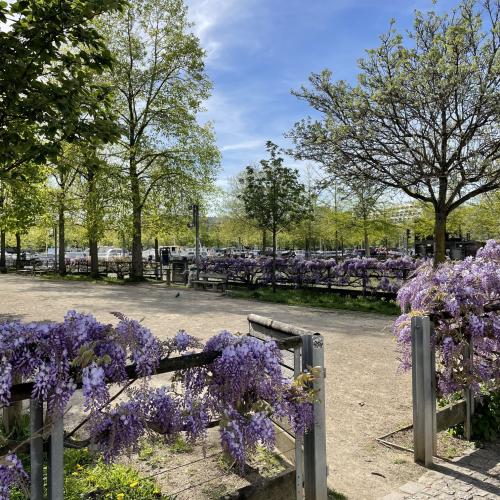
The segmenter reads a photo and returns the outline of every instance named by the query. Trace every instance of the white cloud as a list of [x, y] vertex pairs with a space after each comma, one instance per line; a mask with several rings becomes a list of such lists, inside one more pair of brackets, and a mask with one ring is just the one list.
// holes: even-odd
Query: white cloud
[[227, 45], [237, 37], [239, 31], [236, 26], [251, 16], [254, 9], [252, 8], [258, 0], [188, 0], [188, 17], [194, 23], [193, 31], [200, 39], [203, 47], [207, 53], [207, 61], [209, 64], [219, 60], [224, 49]]
[[242, 142], [230, 144], [221, 147], [221, 152], [246, 150], [261, 149], [265, 143], [265, 139], [256, 139], [252, 140], [247, 140]]

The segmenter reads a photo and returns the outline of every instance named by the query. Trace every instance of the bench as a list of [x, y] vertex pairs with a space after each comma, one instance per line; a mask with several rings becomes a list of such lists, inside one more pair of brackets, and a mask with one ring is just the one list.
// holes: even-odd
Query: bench
[[34, 266], [24, 266], [24, 268], [22, 269], [17, 269], [16, 272], [18, 274], [29, 274], [34, 275]]
[[228, 279], [226, 275], [218, 273], [199, 273], [199, 279], [190, 280], [194, 289], [199, 289], [224, 292], [227, 289]]
[[40, 275], [49, 273], [52, 270], [45, 266], [42, 266], [37, 268], [34, 266], [25, 266], [23, 267], [25, 268], [16, 270], [17, 275], [18, 274], [29, 274], [32, 276], [40, 276]]

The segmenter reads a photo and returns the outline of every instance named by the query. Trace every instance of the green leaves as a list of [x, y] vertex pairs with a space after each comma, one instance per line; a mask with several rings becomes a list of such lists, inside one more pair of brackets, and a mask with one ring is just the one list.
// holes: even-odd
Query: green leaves
[[[89, 0], [55, 0], [33, 1], [18, 0], [8, 4], [4, 1], [0, 5], [0, 23], [6, 24], [6, 16], [13, 20], [6, 29], [0, 30], [0, 58], [3, 63], [0, 70], [0, 178], [14, 178], [18, 169], [26, 162], [42, 163], [49, 159], [54, 159], [60, 148], [61, 141], [92, 140], [97, 136], [106, 141], [115, 140], [117, 133], [113, 128], [113, 118], [107, 109], [108, 101], [102, 95], [110, 89], [101, 88], [95, 82], [95, 75], [111, 64], [110, 52], [105, 48], [101, 35], [91, 26], [94, 18], [104, 12], [120, 9], [123, 1], [107, 0], [97, 2]], [[102, 135], [105, 122], [108, 133]]]
[[278, 155], [278, 147], [269, 140], [266, 145], [270, 156], [270, 160], [261, 160], [261, 169], [248, 166], [242, 179], [242, 188], [239, 198], [243, 202], [247, 216], [255, 221], [259, 228], [276, 232], [289, 228], [310, 214], [310, 205], [306, 194], [304, 185], [299, 182], [299, 175], [297, 170], [293, 170], [283, 165], [283, 158]]

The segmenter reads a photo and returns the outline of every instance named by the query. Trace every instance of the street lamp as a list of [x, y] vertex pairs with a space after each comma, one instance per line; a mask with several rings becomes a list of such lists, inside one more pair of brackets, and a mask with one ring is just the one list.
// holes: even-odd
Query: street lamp
[[194, 204], [189, 206], [189, 209], [192, 210], [192, 222], [187, 226], [190, 228], [195, 228], [195, 251], [196, 273], [196, 279], [199, 280], [199, 266], [200, 248], [199, 225], [199, 204]]

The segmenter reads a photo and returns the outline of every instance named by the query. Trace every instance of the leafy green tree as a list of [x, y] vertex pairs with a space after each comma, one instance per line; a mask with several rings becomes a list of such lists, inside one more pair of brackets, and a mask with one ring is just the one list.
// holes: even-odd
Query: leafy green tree
[[116, 107], [122, 129], [122, 135], [114, 151], [115, 161], [122, 169], [124, 179], [128, 183], [132, 214], [132, 277], [142, 277], [142, 251], [143, 211], [150, 195], [161, 184], [178, 181], [179, 173], [190, 173], [191, 177], [213, 178], [219, 159], [211, 127], [198, 125], [197, 114], [201, 109], [202, 103], [209, 95], [211, 85], [204, 71], [204, 53], [197, 38], [191, 33], [183, 0], [137, 0], [129, 4], [124, 13], [106, 18], [101, 25], [116, 61], [110, 76], [110, 82], [117, 91]]
[[269, 141], [265, 144], [271, 158], [260, 161], [260, 169], [247, 165], [244, 176], [241, 178], [242, 188], [239, 196], [243, 203], [247, 216], [254, 221], [260, 229], [270, 231], [272, 235], [272, 281], [273, 291], [276, 291], [276, 262], [277, 234], [281, 231], [289, 229], [312, 213], [305, 187], [299, 180], [298, 170], [288, 168], [283, 164], [284, 159], [279, 156], [278, 146]]
[[6, 265], [5, 254], [7, 233], [15, 234], [16, 258], [16, 268], [19, 264], [21, 255], [21, 237], [27, 233], [30, 228], [36, 224], [47, 210], [48, 192], [46, 185], [46, 171], [37, 169], [34, 165], [28, 164], [23, 166], [24, 175], [31, 177], [31, 182], [27, 183], [11, 179], [8, 183], [0, 180], [0, 268], [2, 272], [6, 272]]
[[111, 227], [115, 217], [114, 210], [119, 204], [123, 204], [123, 199], [120, 199], [120, 191], [116, 189], [118, 174], [114, 168], [102, 158], [98, 148], [93, 144], [76, 148], [73, 157], [73, 165], [75, 169], [75, 176], [74, 195], [78, 202], [78, 210], [81, 215], [81, 225], [84, 230], [86, 243], [89, 247], [90, 265], [90, 273], [93, 278], [99, 278], [98, 254], [98, 244], [103, 237], [107, 226]]
[[360, 223], [363, 236], [363, 245], [366, 257], [370, 257], [370, 241], [369, 237], [370, 229], [375, 221], [376, 215], [378, 215], [379, 202], [385, 190], [385, 186], [373, 182], [351, 181], [348, 190], [353, 200], [353, 211]]
[[57, 268], [60, 275], [62, 276], [66, 274], [66, 257], [65, 253], [66, 247], [66, 217], [68, 212], [75, 209], [76, 200], [72, 188], [77, 176], [77, 171], [76, 167], [78, 151], [78, 145], [65, 145], [52, 168], [52, 176], [55, 186], [53, 190], [56, 223], [58, 230], [58, 259]]
[[360, 72], [357, 85], [353, 86], [344, 81], [332, 82], [330, 71], [310, 76], [311, 89], [305, 87], [294, 93], [323, 115], [321, 120], [305, 120], [297, 124], [291, 134], [295, 142], [295, 158], [318, 161], [330, 172], [354, 179], [366, 179], [403, 191], [406, 195], [432, 205], [434, 213], [435, 262], [442, 262], [445, 257], [445, 235], [448, 216], [460, 206], [477, 196], [500, 187], [499, 65], [498, 48], [500, 44], [499, 2], [495, 0], [464, 0], [450, 15], [416, 13], [414, 26], [407, 43], [394, 27], [383, 37], [380, 47], [367, 51], [367, 57], [359, 62]]
[[95, 18], [104, 13], [120, 9], [124, 0], [15, 0], [11, 1], [0, 1], [0, 117], [0, 178], [7, 179], [23, 177], [28, 172], [21, 167], [27, 163], [44, 163], [47, 159], [56, 160], [63, 142], [81, 141], [97, 135], [103, 140], [110, 141], [116, 137], [117, 131], [113, 118], [109, 113], [110, 88], [96, 80], [95, 75], [111, 65], [112, 59], [102, 37], [93, 25]]

